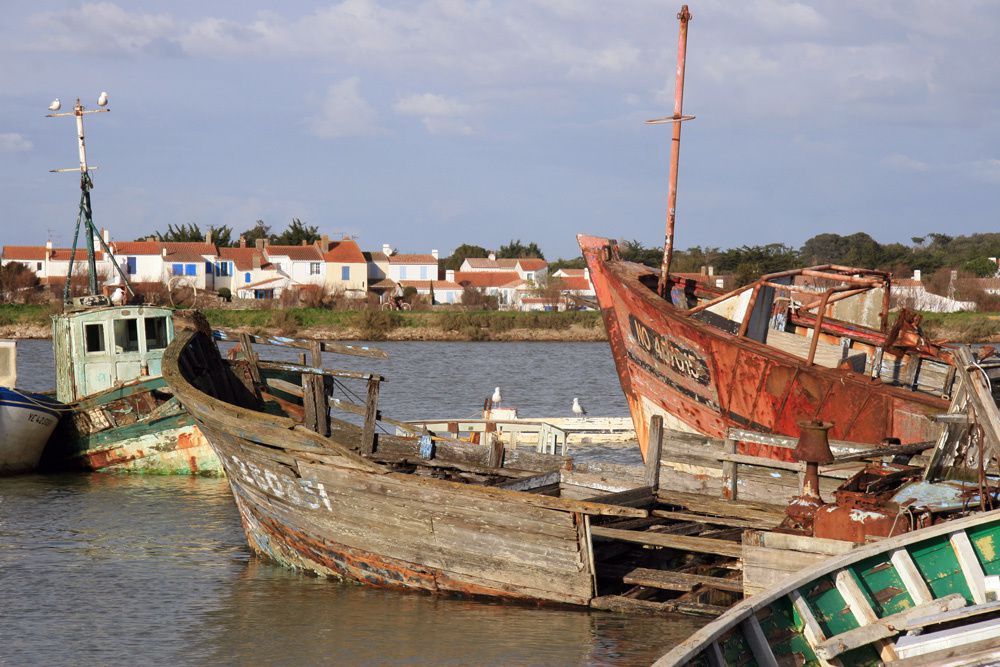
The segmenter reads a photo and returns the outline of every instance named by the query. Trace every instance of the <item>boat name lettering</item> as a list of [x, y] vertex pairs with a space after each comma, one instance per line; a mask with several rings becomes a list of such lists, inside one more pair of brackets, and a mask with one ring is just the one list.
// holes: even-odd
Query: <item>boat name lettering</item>
[[28, 417], [28, 421], [38, 424], [44, 427], [50, 426], [54, 421], [50, 418], [41, 414], [35, 413], [29, 413]]
[[648, 326], [640, 322], [633, 316], [629, 314], [629, 324], [634, 338], [643, 349], [657, 360], [677, 372], [706, 386], [710, 384], [710, 374], [706, 362], [692, 350], [655, 332]]
[[234, 465], [239, 478], [263, 492], [272, 494], [298, 507], [316, 510], [323, 506], [328, 510], [332, 510], [331, 502], [323, 483], [302, 479], [296, 479], [286, 475], [280, 475], [270, 470], [263, 470], [253, 462], [245, 462], [235, 455], [230, 455], [229, 458]]

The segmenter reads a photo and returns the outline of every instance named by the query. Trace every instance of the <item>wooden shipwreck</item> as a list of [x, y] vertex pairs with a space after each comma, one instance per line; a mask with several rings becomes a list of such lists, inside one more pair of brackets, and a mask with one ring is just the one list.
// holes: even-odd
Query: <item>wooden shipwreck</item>
[[823, 562], [738, 605], [690, 637], [654, 664], [658, 667], [748, 665], [833, 665], [854, 666], [887, 664], [912, 665], [993, 665], [1000, 657], [1000, 509], [875, 543]]

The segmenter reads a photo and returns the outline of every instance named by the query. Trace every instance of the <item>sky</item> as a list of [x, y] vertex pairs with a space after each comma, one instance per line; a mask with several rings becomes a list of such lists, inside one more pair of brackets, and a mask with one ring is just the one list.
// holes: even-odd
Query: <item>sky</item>
[[[662, 244], [668, 174], [670, 125], [644, 125], [643, 120], [672, 114], [679, 4], [648, 0], [412, 0], [284, 1], [56, 2], [5, 0], [0, 45], [0, 244], [65, 244], [70, 242], [80, 193], [76, 177], [47, 170], [77, 165], [74, 122], [44, 117], [56, 96], [68, 110], [77, 96], [92, 109], [101, 90], [109, 92], [111, 112], [86, 117], [88, 160], [95, 165], [94, 221], [118, 239], [135, 239], [174, 224], [229, 225], [238, 233], [262, 219], [278, 232], [296, 217], [332, 236], [353, 235], [366, 250], [388, 243], [402, 252], [450, 251], [463, 242], [495, 248], [512, 239], [537, 242], [549, 258], [578, 256], [576, 232]], [[881, 242], [903, 241], [935, 231], [954, 235], [997, 230], [1000, 186], [1000, 8], [999, 2], [706, 0], [691, 3], [684, 111], [697, 117], [682, 127], [676, 246], [731, 247], [779, 242], [795, 247], [816, 234], [867, 232]]]

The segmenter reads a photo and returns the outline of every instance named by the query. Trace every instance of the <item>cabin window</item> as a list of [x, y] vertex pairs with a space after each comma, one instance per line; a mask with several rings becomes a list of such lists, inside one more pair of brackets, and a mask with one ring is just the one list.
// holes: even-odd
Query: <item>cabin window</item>
[[145, 328], [146, 347], [147, 351], [166, 348], [168, 344], [167, 335], [167, 326], [166, 317], [147, 317], [144, 324]]
[[350, 281], [350, 266], [342, 266], [341, 269], [341, 277], [343, 281]]
[[88, 353], [100, 353], [105, 351], [105, 344], [104, 327], [103, 323], [90, 323], [84, 325], [85, 343], [85, 351]]
[[118, 353], [139, 352], [138, 322], [138, 319], [121, 319], [113, 321], [114, 329], [116, 352]]

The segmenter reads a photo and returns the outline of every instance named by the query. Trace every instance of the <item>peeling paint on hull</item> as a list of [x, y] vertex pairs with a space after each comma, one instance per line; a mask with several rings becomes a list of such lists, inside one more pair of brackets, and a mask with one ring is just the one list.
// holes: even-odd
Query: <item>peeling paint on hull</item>
[[164, 425], [146, 425], [142, 432], [134, 425], [112, 429], [70, 442], [61, 447], [63, 465], [90, 471], [174, 475], [224, 476], [224, 472], [218, 459], [201, 432], [190, 417], [185, 415], [186, 419], [176, 420]]

